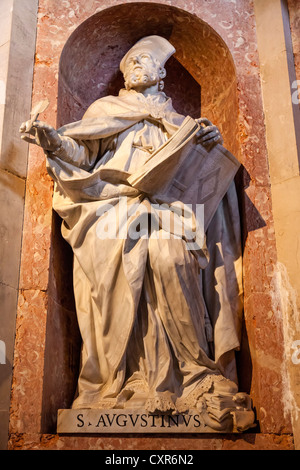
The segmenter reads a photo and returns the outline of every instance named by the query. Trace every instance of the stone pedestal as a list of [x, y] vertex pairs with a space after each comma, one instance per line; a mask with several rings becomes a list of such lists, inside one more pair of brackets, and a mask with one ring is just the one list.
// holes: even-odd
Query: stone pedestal
[[191, 410], [185, 413], [149, 413], [143, 409], [139, 409], [135, 408], [131, 409], [125, 409], [109, 409], [105, 410], [87, 409], [67, 409], [58, 411], [57, 430], [58, 434], [88, 434], [137, 433], [141, 434], [166, 433], [176, 433], [184, 434], [195, 433], [199, 434], [206, 433], [224, 433], [224, 429], [228, 432], [235, 433], [241, 432], [238, 427], [240, 414], [244, 414], [248, 412], [233, 412], [226, 414], [224, 421], [226, 422], [222, 429], [217, 430], [209, 425], [207, 417], [203, 411]]

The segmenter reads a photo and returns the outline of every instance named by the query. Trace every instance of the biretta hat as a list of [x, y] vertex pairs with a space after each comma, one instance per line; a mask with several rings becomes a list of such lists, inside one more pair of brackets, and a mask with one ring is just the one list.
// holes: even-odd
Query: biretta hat
[[167, 39], [156, 35], [144, 37], [140, 40], [127, 52], [123, 58], [120, 63], [120, 69], [123, 74], [125, 70], [125, 66], [127, 59], [131, 56], [135, 54], [139, 54], [142, 52], [147, 52], [151, 54], [153, 58], [157, 59], [159, 62], [161, 67], [163, 67], [168, 59], [173, 55], [176, 50], [170, 43]]

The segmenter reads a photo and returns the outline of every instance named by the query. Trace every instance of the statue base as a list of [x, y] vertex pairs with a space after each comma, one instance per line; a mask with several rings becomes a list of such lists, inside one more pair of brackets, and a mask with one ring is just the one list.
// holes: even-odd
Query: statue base
[[143, 409], [134, 409], [62, 409], [58, 410], [58, 417], [57, 432], [61, 434], [70, 433], [86, 433], [93, 434], [97, 433], [101, 434], [106, 433], [215, 433], [226, 432], [239, 433], [254, 426], [249, 426], [244, 429], [238, 424], [249, 420], [249, 416], [247, 411], [233, 411], [227, 414], [219, 423], [218, 429], [209, 425], [209, 421], [205, 412], [194, 409], [184, 413], [148, 413]]

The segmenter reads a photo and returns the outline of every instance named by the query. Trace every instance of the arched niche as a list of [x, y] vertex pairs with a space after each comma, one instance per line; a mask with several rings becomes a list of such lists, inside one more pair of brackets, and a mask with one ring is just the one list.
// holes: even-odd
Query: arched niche
[[[218, 125], [225, 139], [225, 146], [238, 157], [239, 153], [238, 132], [238, 112], [236, 78], [234, 64], [229, 50], [223, 40], [211, 27], [196, 16], [172, 6], [140, 2], [120, 5], [100, 11], [79, 25], [65, 44], [60, 60], [58, 92], [57, 127], [80, 119], [90, 104], [97, 99], [110, 94], [116, 95], [123, 86], [123, 77], [119, 70], [120, 61], [129, 48], [138, 40], [146, 35], [158, 34], [168, 39], [176, 47], [176, 53], [167, 63], [167, 76], [165, 80], [165, 93], [172, 98], [174, 107], [178, 112], [195, 117], [205, 116]], [[80, 338], [77, 327], [75, 310], [72, 293], [72, 252], [60, 235], [60, 219], [54, 214], [52, 232], [51, 266], [49, 285], [49, 299], [45, 359], [45, 373], [43, 407], [43, 432], [55, 432], [57, 409], [70, 407], [75, 390], [79, 366]], [[242, 378], [242, 382], [248, 384], [248, 379]], [[241, 362], [249, 361], [247, 355]]]
[[201, 94], [201, 114], [218, 123], [224, 135], [227, 148], [237, 154], [238, 150], [237, 135], [237, 118], [238, 114], [235, 67], [229, 49], [220, 36], [207, 24], [194, 15], [172, 6], [141, 2], [119, 5], [102, 11], [89, 18], [74, 31], [68, 40], [61, 54], [59, 76], [58, 110], [57, 121], [58, 126], [80, 119], [84, 111], [94, 100], [109, 94], [117, 95], [119, 90], [123, 85], [123, 78], [119, 68], [120, 61], [129, 48], [140, 38], [147, 35], [157, 34], [167, 38], [176, 47], [176, 53], [167, 63], [168, 76], [165, 80], [165, 93], [172, 97], [174, 106], [178, 112], [196, 117], [200, 115], [200, 92]]

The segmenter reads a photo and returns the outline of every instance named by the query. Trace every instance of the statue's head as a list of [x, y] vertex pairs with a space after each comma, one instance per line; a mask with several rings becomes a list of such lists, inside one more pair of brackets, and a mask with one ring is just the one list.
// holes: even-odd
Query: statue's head
[[166, 71], [164, 67], [166, 62], [175, 51], [175, 48], [164, 38], [156, 35], [145, 37], [137, 42], [126, 54], [123, 58], [120, 64], [120, 69], [124, 76], [125, 84], [126, 89], [138, 88], [144, 86], [149, 87], [158, 83], [159, 83], [159, 89], [163, 90], [163, 79], [166, 75]]

